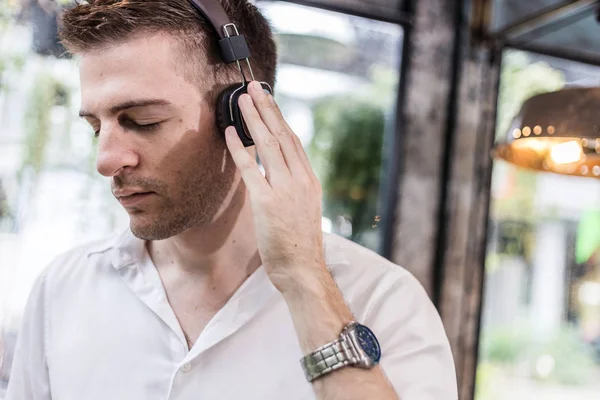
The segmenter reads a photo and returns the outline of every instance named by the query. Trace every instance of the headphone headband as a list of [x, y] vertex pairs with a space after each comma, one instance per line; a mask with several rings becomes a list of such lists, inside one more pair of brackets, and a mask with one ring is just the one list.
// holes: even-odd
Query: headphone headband
[[[238, 66], [240, 60], [246, 60], [247, 63], [250, 56], [250, 52], [244, 35], [239, 34], [236, 26], [230, 20], [221, 3], [217, 0], [190, 0], [191, 4], [202, 14], [207, 18], [215, 30], [219, 38], [219, 42], [222, 58], [225, 63], [238, 62]], [[232, 28], [234, 34], [232, 36], [227, 29], [228, 27]]]
[[[242, 79], [241, 83], [231, 85], [219, 94], [216, 110], [217, 124], [222, 135], [228, 126], [234, 125], [239, 137], [245, 147], [255, 145], [244, 121], [242, 113], [238, 105], [238, 100], [242, 94], [247, 93], [248, 87], [246, 77], [240, 63], [241, 59], [246, 62], [251, 78], [255, 80], [254, 74], [249, 60], [250, 52], [244, 35], [240, 34], [235, 24], [230, 19], [219, 0], [189, 0], [196, 10], [206, 17], [218, 35], [221, 57], [225, 63], [236, 62]], [[272, 95], [272, 89], [268, 83], [260, 82], [264, 90]]]
[[214, 28], [220, 38], [222, 39], [226, 37], [223, 27], [232, 23], [229, 18], [224, 9], [218, 0], [190, 0], [193, 6], [205, 16], [209, 21]]

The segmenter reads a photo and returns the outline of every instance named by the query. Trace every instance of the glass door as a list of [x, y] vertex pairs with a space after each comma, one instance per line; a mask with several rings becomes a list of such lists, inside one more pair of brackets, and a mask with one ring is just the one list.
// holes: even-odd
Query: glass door
[[[528, 400], [533, 399], [556, 400], [594, 400], [600, 392], [600, 179], [575, 177], [525, 171], [501, 161], [496, 161], [493, 172], [490, 217], [490, 228], [486, 262], [483, 306], [475, 400]], [[498, 108], [497, 139], [501, 138], [509, 128], [511, 121], [527, 98], [540, 93], [555, 91], [567, 87], [599, 86], [600, 82], [600, 67], [593, 66], [516, 51], [506, 51], [502, 67]]]

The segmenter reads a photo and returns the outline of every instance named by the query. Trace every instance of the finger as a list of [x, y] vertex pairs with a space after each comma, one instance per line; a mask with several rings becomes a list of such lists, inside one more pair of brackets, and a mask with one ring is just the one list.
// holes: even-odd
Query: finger
[[294, 134], [293, 140], [296, 147], [299, 158], [305, 170], [308, 175], [314, 177], [315, 181], [317, 178], [308, 158], [308, 156], [298, 136]]
[[[281, 111], [278, 106], [275, 106], [274, 112], [279, 113], [280, 119], [288, 129], [289, 132], [291, 132], [291, 138], [294, 145], [294, 149], [298, 158], [306, 173], [310, 176], [314, 177], [314, 179], [317, 179], [313, 169], [311, 165], [306, 152], [298, 136], [291, 129], [283, 117]], [[264, 93], [262, 90], [262, 85], [260, 90]], [[266, 96], [269, 97], [273, 96]]]
[[252, 198], [259, 194], [271, 191], [269, 184], [263, 176], [255, 159], [246, 149], [240, 139], [234, 126], [229, 126], [225, 132], [227, 146], [237, 167], [240, 171], [245, 184]]
[[279, 141], [270, 132], [263, 122], [259, 113], [255, 106], [251, 96], [245, 94], [240, 97], [239, 104], [244, 119], [256, 146], [260, 158], [265, 169], [268, 182], [272, 185], [276, 186], [291, 181], [291, 175], [281, 151]]
[[272, 95], [267, 95], [259, 82], [254, 81], [249, 84], [249, 88], [248, 92], [253, 99], [257, 109], [264, 123], [272, 135], [276, 137], [281, 147], [281, 152], [290, 171], [293, 176], [300, 176], [298, 175], [307, 173], [298, 154], [298, 149], [294, 141], [295, 134], [285, 120]]

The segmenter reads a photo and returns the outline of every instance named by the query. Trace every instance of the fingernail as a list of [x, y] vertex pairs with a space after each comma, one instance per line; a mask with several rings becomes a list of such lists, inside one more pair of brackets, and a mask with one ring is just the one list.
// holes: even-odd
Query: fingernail
[[260, 83], [257, 81], [252, 81], [250, 84], [253, 90], [257, 91], [261, 90], [262, 92], [262, 87]]
[[250, 95], [246, 94], [242, 94], [244, 95], [241, 95], [239, 101], [246, 104], [250, 104], [252, 103], [252, 99], [251, 99]]
[[235, 133], [235, 128], [234, 126], [230, 126], [226, 128], [225, 133], [226, 135], [233, 136]]

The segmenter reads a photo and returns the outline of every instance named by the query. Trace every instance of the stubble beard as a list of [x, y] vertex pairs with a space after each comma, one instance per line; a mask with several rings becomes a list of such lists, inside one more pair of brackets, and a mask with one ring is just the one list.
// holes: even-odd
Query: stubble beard
[[191, 228], [206, 226], [213, 223], [232, 187], [235, 176], [235, 166], [228, 152], [223, 138], [216, 138], [215, 142], [208, 146], [205, 154], [200, 154], [192, 160], [183, 164], [177, 174], [177, 180], [172, 180], [170, 184], [173, 195], [168, 198], [160, 196], [160, 206], [150, 212], [142, 210], [130, 212], [130, 229], [135, 236], [144, 240], [163, 240], [180, 234]]

